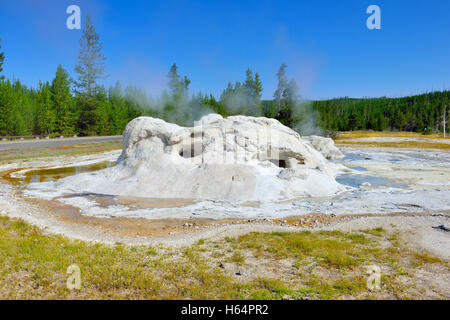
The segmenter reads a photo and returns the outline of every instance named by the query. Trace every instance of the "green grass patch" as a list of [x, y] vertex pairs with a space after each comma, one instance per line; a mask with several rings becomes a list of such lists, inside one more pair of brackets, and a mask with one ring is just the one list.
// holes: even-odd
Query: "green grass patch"
[[417, 265], [421, 265], [425, 263], [431, 263], [429, 264], [439, 263], [443, 263], [443, 261], [439, 258], [431, 256], [426, 253], [414, 253], [413, 256], [414, 261]]
[[369, 234], [380, 237], [384, 235], [387, 232], [381, 227], [377, 227], [377, 228], [361, 230], [361, 232], [368, 234]]
[[371, 241], [362, 234], [349, 233], [345, 233], [337, 231], [322, 231], [318, 232], [302, 231], [304, 232], [292, 233], [275, 232], [271, 233], [252, 233], [241, 236], [237, 240], [241, 248], [254, 249], [260, 256], [262, 251], [266, 256], [281, 259], [292, 258], [301, 259], [312, 258], [321, 266], [340, 268], [359, 265], [364, 261], [365, 255], [362, 245], [368, 245]]
[[[380, 298], [380, 293], [369, 292], [366, 287], [366, 266], [372, 264], [381, 265], [383, 289], [382, 293], [391, 298], [410, 297], [408, 288], [396, 280], [400, 277], [413, 277], [415, 269], [409, 268], [411, 260], [415, 268], [432, 263], [443, 263], [440, 259], [421, 253], [416, 253], [396, 247], [380, 248], [377, 243], [378, 233], [385, 236], [385, 231], [378, 228], [350, 233], [337, 231], [252, 233], [213, 242], [202, 239], [190, 247], [174, 248], [145, 246], [107, 245], [71, 240], [61, 236], [43, 234], [41, 230], [22, 221], [0, 217], [0, 299], [280, 299], [284, 298], [297, 299]], [[74, 264], [81, 268], [82, 289], [70, 291], [66, 286], [67, 267]], [[223, 264], [224, 260], [244, 271], [243, 275], [237, 276], [233, 267], [227, 271]], [[399, 235], [394, 233], [392, 241], [399, 241]], [[252, 265], [258, 268], [249, 271]], [[259, 274], [261, 268], [266, 271]], [[272, 272], [273, 276], [268, 276], [268, 272]]]
[[245, 262], [245, 258], [244, 256], [241, 252], [237, 251], [235, 252], [234, 252], [228, 261], [233, 262], [239, 264], [243, 264]]

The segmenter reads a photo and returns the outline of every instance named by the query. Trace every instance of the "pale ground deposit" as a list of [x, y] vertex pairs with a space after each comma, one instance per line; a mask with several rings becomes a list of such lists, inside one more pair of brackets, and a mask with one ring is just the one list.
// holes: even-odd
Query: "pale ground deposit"
[[[183, 128], [154, 119], [142, 118], [125, 130], [123, 150], [74, 158], [70, 157], [56, 157], [15, 162], [1, 165], [0, 169], [11, 181], [0, 183], [0, 213], [13, 217], [20, 217], [49, 231], [80, 239], [110, 243], [119, 242], [133, 244], [162, 243], [173, 245], [186, 245], [203, 238], [211, 238], [242, 234], [250, 231], [301, 230], [305, 228], [350, 230], [380, 226], [389, 229], [394, 225], [402, 230], [408, 230], [415, 235], [408, 238], [411, 246], [425, 249], [445, 259], [449, 259], [450, 239], [449, 233], [431, 227], [441, 225], [449, 226], [450, 206], [450, 159], [448, 151], [428, 149], [424, 150], [381, 148], [343, 148], [339, 151], [331, 141], [317, 137], [304, 138], [275, 121], [260, 118], [234, 117], [223, 119], [219, 116], [211, 115], [202, 120], [203, 133], [198, 134], [195, 128]], [[180, 221], [181, 225], [166, 233], [142, 234], [138, 232], [116, 232], [103, 227], [112, 223], [130, 225], [133, 221], [157, 223], [170, 221], [171, 226]], [[279, 139], [276, 145], [270, 140], [254, 139], [246, 134], [269, 128], [275, 130]], [[312, 216], [318, 218], [304, 226], [286, 222]], [[232, 165], [216, 162], [219, 149], [221, 157], [234, 159]], [[342, 217], [346, 219], [321, 223], [321, 217]], [[59, 171], [62, 175], [49, 177], [46, 173]], [[72, 216], [65, 214], [58, 216], [58, 212], [75, 212]], [[166, 165], [175, 158], [178, 162], [170, 166]], [[196, 154], [200, 142], [202, 154]], [[64, 173], [67, 168], [76, 168], [68, 173]], [[268, 148], [273, 152], [267, 157]]]

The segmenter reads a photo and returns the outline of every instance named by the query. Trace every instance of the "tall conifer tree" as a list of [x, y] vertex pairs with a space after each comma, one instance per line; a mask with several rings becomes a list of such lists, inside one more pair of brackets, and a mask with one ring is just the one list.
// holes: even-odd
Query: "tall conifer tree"
[[92, 23], [90, 15], [87, 14], [85, 20], [82, 36], [80, 40], [80, 47], [78, 59], [78, 63], [75, 68], [75, 72], [79, 74], [76, 84], [77, 90], [80, 94], [77, 101], [81, 109], [78, 120], [78, 126], [82, 134], [87, 135], [94, 135], [103, 130], [98, 127], [99, 123], [97, 120], [98, 115], [104, 111], [97, 108], [103, 108], [104, 105], [100, 103], [101, 99], [96, 97], [102, 91], [97, 82], [100, 79], [106, 78], [105, 69], [105, 58], [101, 52], [102, 48], [99, 38]]
[[70, 87], [69, 76], [67, 72], [59, 65], [57, 69], [56, 74], [51, 86], [51, 94], [53, 105], [55, 109], [56, 116], [55, 129], [58, 133], [64, 134], [73, 133], [73, 129], [74, 121], [71, 111], [72, 97], [70, 93]]
[[44, 135], [48, 135], [52, 133], [54, 129], [55, 119], [55, 114], [52, 102], [50, 86], [48, 82], [44, 84], [41, 83], [38, 95], [39, 106], [38, 111], [37, 117], [40, 134]]
[[[3, 70], [3, 66], [2, 68], [4, 62], [4, 58], [5, 58], [4, 52], [0, 52], [0, 74]], [[0, 80], [4, 80], [4, 75], [0, 75]], [[1, 37], [0, 39], [0, 50], [1, 48]]]
[[80, 43], [80, 47], [78, 59], [78, 63], [75, 68], [75, 72], [79, 74], [76, 84], [78, 88], [81, 92], [92, 96], [97, 85], [97, 80], [102, 79], [106, 77], [105, 70], [105, 61], [106, 59], [101, 52], [103, 46], [100, 41], [99, 35], [97, 34], [93, 25], [89, 14], [87, 13]]

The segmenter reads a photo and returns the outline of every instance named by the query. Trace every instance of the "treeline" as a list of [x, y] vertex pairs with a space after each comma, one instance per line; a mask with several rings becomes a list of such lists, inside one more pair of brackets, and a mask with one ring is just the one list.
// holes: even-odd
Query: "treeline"
[[[81, 39], [78, 60], [75, 71], [78, 75], [77, 80], [71, 79], [68, 73], [60, 64], [56, 71], [55, 78], [50, 82], [41, 82], [37, 89], [26, 87], [18, 80], [6, 80], [0, 74], [0, 136], [46, 135], [55, 134], [108, 135], [121, 134], [125, 126], [129, 121], [144, 113], [128, 94], [128, 96], [116, 87], [107, 90], [98, 84], [98, 80], [105, 77], [104, 66], [105, 57], [101, 53], [102, 46], [91, 22], [90, 16], [87, 15]], [[0, 53], [0, 72], [5, 58], [4, 53]]]
[[[321, 101], [313, 101], [313, 108], [319, 112], [320, 125], [330, 131], [374, 130], [377, 131], [392, 130], [401, 131], [410, 131], [427, 133], [436, 132], [443, 132], [444, 128], [444, 117], [448, 118], [448, 108], [450, 100], [450, 91], [445, 90], [398, 98], [387, 98], [389, 97], [356, 99], [347, 97]], [[445, 129], [448, 131], [448, 124]]]
[[[190, 81], [187, 76], [180, 75], [176, 64], [172, 65], [167, 75], [168, 85], [158, 98], [151, 97], [142, 89], [132, 86], [123, 88], [119, 82], [107, 89], [98, 84], [98, 80], [105, 77], [105, 57], [101, 54], [102, 45], [88, 15], [80, 42], [78, 62], [75, 68], [77, 79], [72, 79], [67, 71], [60, 64], [57, 68], [54, 79], [50, 82], [41, 82], [37, 89], [27, 87], [18, 80], [5, 80], [0, 78], [0, 136], [53, 135], [51, 134], [106, 135], [121, 134], [129, 121], [141, 115], [153, 116], [184, 126], [191, 126], [202, 116], [213, 112], [226, 116], [240, 114], [258, 116], [275, 117], [285, 124], [295, 127], [301, 117], [296, 111], [300, 105], [297, 85], [293, 79], [288, 81], [284, 63], [277, 74], [279, 83], [272, 103], [261, 102], [262, 84], [259, 74], [247, 68], [244, 81], [236, 81], [234, 85], [230, 82], [218, 100], [211, 94], [199, 93], [189, 96]], [[0, 71], [4, 57], [3, 52], [0, 56]]]
[[253, 92], [248, 85], [252, 82], [247, 79], [247, 85], [236, 85], [233, 91], [225, 90], [223, 100], [216, 100], [213, 95], [200, 93], [190, 96], [188, 90], [190, 82], [188, 78], [178, 75], [178, 69], [175, 63], [168, 73], [168, 90], [164, 90], [158, 98], [151, 97], [142, 89], [132, 86], [123, 88], [119, 82], [107, 89], [101, 86], [92, 86], [88, 93], [76, 91], [75, 81], [71, 79], [67, 71], [59, 64], [54, 79], [50, 82], [41, 82], [37, 89], [27, 87], [18, 80], [0, 80], [0, 136], [16, 136], [62, 134], [70, 135], [74, 134], [83, 135], [111, 135], [122, 134], [127, 123], [136, 117], [144, 115], [156, 117], [185, 126], [190, 126], [203, 115], [213, 112], [226, 116], [237, 114], [245, 114], [260, 115], [260, 94], [254, 96], [257, 101], [250, 104], [259, 110], [252, 113], [248, 112], [249, 98], [242, 92]]
[[143, 113], [138, 107], [125, 96], [115, 96], [99, 87], [96, 93], [91, 96], [79, 95], [75, 96], [70, 93], [65, 71], [60, 66], [55, 79], [51, 82], [41, 83], [38, 89], [29, 88], [23, 85], [17, 80], [12, 82], [8, 80], [0, 82], [0, 136], [16, 136], [62, 134], [103, 135], [110, 135], [121, 134], [126, 124], [133, 119]]
[[[71, 78], [68, 72], [59, 64], [52, 82], [41, 82], [36, 89], [25, 86], [18, 80], [7, 80], [0, 74], [0, 136], [51, 135], [51, 134], [110, 135], [122, 134], [127, 123], [138, 116], [144, 115], [156, 117], [185, 126], [190, 126], [203, 115], [214, 112], [226, 116], [239, 114], [274, 118], [303, 134], [319, 134], [325, 131], [341, 131], [365, 129], [378, 130], [401, 130], [421, 132], [442, 131], [444, 114], [448, 114], [449, 91], [437, 92], [402, 98], [384, 98], [362, 99], [342, 98], [323, 101], [306, 101], [301, 99], [296, 81], [287, 77], [286, 64], [281, 65], [276, 75], [278, 84], [273, 96], [273, 100], [261, 100], [263, 88], [259, 74], [248, 68], [242, 81], [230, 82], [217, 100], [212, 94], [199, 93], [189, 96], [190, 79], [179, 74], [177, 65], [173, 64], [168, 73], [168, 85], [158, 98], [151, 97], [142, 89], [132, 86], [123, 88], [119, 82], [107, 89], [99, 84], [99, 80], [105, 78], [105, 58], [101, 52], [102, 45], [89, 16], [87, 14], [81, 39], [78, 60], [74, 70], [77, 75], [76, 79]], [[0, 73], [5, 58], [4, 53], [0, 52]]]
[[[127, 123], [136, 117], [143, 115], [153, 116], [185, 126], [191, 125], [203, 115], [213, 112], [226, 116], [240, 114], [259, 116], [276, 117], [285, 124], [290, 125], [297, 123], [295, 109], [297, 105], [298, 89], [294, 80], [288, 82], [285, 71], [286, 65], [282, 65], [278, 73], [279, 83], [273, 104], [265, 104], [261, 102], [262, 83], [258, 73], [253, 74], [251, 68], [247, 69], [244, 82], [236, 81], [234, 85], [230, 82], [218, 101], [213, 95], [200, 93], [189, 96], [190, 81], [187, 76], [179, 76], [177, 64], [173, 64], [168, 73], [168, 88], [157, 98], [149, 97], [144, 90], [131, 86], [123, 89], [119, 82], [107, 89], [99, 84], [99, 80], [105, 78], [105, 58], [102, 53], [102, 45], [88, 14], [83, 28], [78, 59], [75, 69], [78, 78], [72, 79], [69, 74], [60, 64], [57, 68], [54, 79], [50, 82], [41, 82], [37, 89], [27, 87], [18, 80], [6, 80], [0, 75], [0, 136], [48, 135], [53, 134], [104, 135], [121, 134]], [[0, 53], [0, 72], [5, 57], [4, 53]]]

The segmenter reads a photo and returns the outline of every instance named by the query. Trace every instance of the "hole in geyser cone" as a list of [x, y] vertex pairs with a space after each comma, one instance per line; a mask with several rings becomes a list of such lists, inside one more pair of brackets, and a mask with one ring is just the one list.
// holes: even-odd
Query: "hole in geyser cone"
[[205, 134], [204, 132], [191, 132], [190, 137], [192, 138], [196, 138], [200, 137], [204, 138]]
[[196, 148], [195, 144], [191, 144], [189, 148], [189, 146], [183, 146], [179, 152], [179, 155], [184, 158], [190, 158], [195, 157], [200, 154], [201, 154], [202, 151], [201, 146], [197, 146]]
[[286, 165], [286, 160], [280, 159], [267, 159], [271, 162], [279, 167], [284, 168], [288, 167]]

